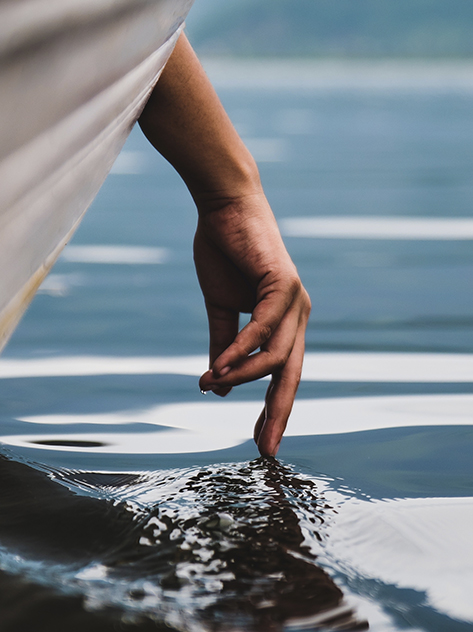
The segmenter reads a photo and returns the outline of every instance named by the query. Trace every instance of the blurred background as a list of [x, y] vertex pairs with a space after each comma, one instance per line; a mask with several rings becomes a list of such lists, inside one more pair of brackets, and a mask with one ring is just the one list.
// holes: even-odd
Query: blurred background
[[[471, 219], [473, 194], [473, 70], [471, 30], [473, 6], [469, 0], [356, 0], [225, 0], [197, 0], [187, 20], [187, 31], [237, 129], [258, 161], [263, 183], [291, 253], [315, 303], [308, 333], [308, 350], [441, 351], [469, 352], [473, 350], [472, 242], [461, 238], [468, 225], [449, 225], [457, 237], [447, 240], [447, 227], [428, 224], [434, 219]], [[196, 220], [193, 203], [179, 178], [136, 128], [73, 240], [45, 283], [6, 350], [6, 354], [62, 354], [175, 355], [207, 353], [207, 321], [192, 265], [191, 243]], [[434, 230], [434, 238], [410, 234], [406, 240], [357, 234], [360, 218], [421, 218], [420, 232]], [[316, 225], [296, 223], [301, 219], [349, 217], [356, 223], [346, 235], [322, 235]], [[122, 248], [110, 253], [109, 246]]]
[[472, 56], [473, 50], [471, 32], [473, 5], [467, 0], [451, 0], [447, 3], [440, 0], [335, 0], [225, 0], [197, 0], [187, 22], [189, 35], [197, 51], [201, 54], [247, 57], [258, 56], [270, 57], [367, 58], [387, 57], [404, 58], [459, 58]]

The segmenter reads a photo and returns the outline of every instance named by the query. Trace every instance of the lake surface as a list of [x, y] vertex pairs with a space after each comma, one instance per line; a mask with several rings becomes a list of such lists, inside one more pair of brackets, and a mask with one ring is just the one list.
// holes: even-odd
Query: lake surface
[[410, 73], [400, 64], [388, 83], [380, 67], [331, 68], [309, 82], [307, 68], [277, 75], [254, 65], [234, 67], [232, 73], [209, 63], [209, 70], [228, 112], [259, 163], [263, 182], [289, 249], [314, 303], [307, 335], [307, 359], [296, 405], [277, 460], [260, 460], [250, 435], [264, 398], [265, 381], [238, 387], [223, 401], [199, 391], [197, 378], [206, 368], [207, 330], [205, 311], [193, 269], [191, 246], [197, 216], [182, 181], [135, 129], [80, 228], [40, 290], [0, 360], [1, 427], [0, 462], [0, 629], [17, 632], [35, 625], [35, 630], [177, 630], [187, 632], [277, 631], [367, 629], [378, 632], [473, 630], [473, 464], [473, 90], [464, 72]]

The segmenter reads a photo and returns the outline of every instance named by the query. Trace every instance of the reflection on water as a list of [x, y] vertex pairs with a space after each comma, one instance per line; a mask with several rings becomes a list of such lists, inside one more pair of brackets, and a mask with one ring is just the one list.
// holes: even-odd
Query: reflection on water
[[32, 623], [40, 610], [42, 625], [61, 630], [71, 617], [90, 628], [105, 630], [116, 624], [200, 632], [204, 631], [355, 630], [367, 629], [367, 622], [358, 621], [352, 609], [345, 603], [342, 592], [316, 563], [316, 554], [326, 535], [327, 523], [335, 511], [313, 480], [297, 474], [273, 460], [143, 473], [115, 474], [34, 467], [0, 456], [0, 565], [5, 574], [0, 579], [10, 590], [0, 598], [0, 629], [15, 630]]

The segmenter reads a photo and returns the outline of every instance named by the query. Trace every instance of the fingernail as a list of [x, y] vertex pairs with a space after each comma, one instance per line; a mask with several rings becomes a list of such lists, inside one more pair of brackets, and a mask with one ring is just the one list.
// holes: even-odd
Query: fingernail
[[224, 368], [219, 371], [220, 376], [223, 377], [229, 373], [231, 369], [231, 367], [229, 366], [225, 366]]

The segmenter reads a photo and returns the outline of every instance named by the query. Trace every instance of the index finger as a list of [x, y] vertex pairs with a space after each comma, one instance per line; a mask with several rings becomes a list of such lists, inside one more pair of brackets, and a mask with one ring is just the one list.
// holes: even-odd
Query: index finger
[[294, 301], [295, 295], [300, 291], [301, 285], [298, 278], [293, 281], [288, 281], [284, 284], [284, 288], [269, 289], [263, 297], [257, 304], [252, 314], [251, 321], [238, 333], [233, 342], [215, 361], [213, 365], [214, 374], [218, 377], [225, 374], [234, 366], [238, 364], [271, 338], [290, 306]]

